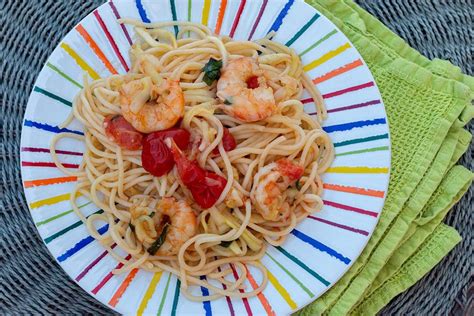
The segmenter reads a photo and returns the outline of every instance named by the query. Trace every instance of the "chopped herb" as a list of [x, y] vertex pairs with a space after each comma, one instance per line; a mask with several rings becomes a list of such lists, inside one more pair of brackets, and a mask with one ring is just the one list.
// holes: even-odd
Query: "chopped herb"
[[202, 70], [205, 74], [203, 78], [204, 82], [209, 86], [216, 80], [220, 79], [220, 71], [222, 67], [222, 62], [221, 60], [217, 60], [211, 57]]
[[155, 213], [153, 210], [149, 215], [150, 218], [153, 218], [155, 214]]
[[167, 231], [169, 224], [165, 224], [162, 231], [160, 235], [147, 250], [150, 255], [154, 255], [162, 245], [164, 242], [166, 237]]
[[228, 248], [233, 241], [221, 241], [220, 246], [226, 248]]
[[232, 105], [232, 103], [229, 99], [225, 99], [224, 104], [227, 105]]
[[257, 50], [257, 54], [260, 56], [263, 52], [259, 50]]
[[295, 184], [295, 187], [299, 190], [301, 190], [302, 186], [300, 182], [300, 179], [298, 179]]
[[135, 226], [131, 223], [129, 223], [129, 226], [132, 232], [135, 232]]

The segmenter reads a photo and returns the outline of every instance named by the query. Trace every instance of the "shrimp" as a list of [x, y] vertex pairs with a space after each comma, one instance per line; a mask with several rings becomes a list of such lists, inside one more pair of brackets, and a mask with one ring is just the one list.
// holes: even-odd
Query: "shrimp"
[[288, 187], [302, 176], [304, 171], [302, 167], [297, 165], [286, 159], [283, 158], [262, 168], [256, 176], [257, 179], [256, 184], [252, 190], [251, 194], [251, 198], [261, 216], [267, 220], [275, 221], [289, 216], [290, 208], [289, 204], [286, 200], [286, 196], [285, 191]]
[[170, 198], [165, 198], [160, 201], [157, 207], [157, 216], [162, 218], [161, 223], [167, 217], [170, 223], [166, 235], [165, 240], [156, 253], [159, 256], [169, 256], [176, 255], [183, 244], [197, 233], [197, 218], [192, 208], [184, 201], [178, 201], [174, 198], [168, 197]]
[[267, 85], [267, 80], [264, 75], [264, 71], [260, 68], [255, 59], [248, 57], [242, 57], [230, 61], [223, 69], [217, 84], [217, 95], [224, 104], [219, 106], [227, 114], [245, 122], [253, 122], [262, 120], [274, 114], [277, 109], [273, 89]]
[[163, 81], [158, 85], [154, 85], [150, 77], [143, 77], [145, 78], [131, 81], [123, 85], [120, 90], [120, 103], [122, 114], [129, 123], [137, 130], [144, 133], [149, 133], [166, 129], [173, 127], [176, 123], [184, 114], [184, 95], [178, 82], [168, 79]]

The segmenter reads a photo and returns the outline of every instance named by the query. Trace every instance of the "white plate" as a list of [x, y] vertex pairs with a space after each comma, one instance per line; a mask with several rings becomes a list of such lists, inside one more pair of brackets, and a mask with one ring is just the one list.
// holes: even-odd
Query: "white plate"
[[[21, 161], [25, 192], [34, 221], [47, 247], [62, 267], [81, 287], [103, 303], [122, 313], [169, 314], [287, 314], [300, 308], [316, 299], [341, 278], [362, 251], [375, 227], [383, 206], [389, 179], [390, 159], [390, 141], [386, 115], [381, 97], [370, 71], [353, 45], [330, 21], [304, 2], [291, 0], [228, 0], [155, 0], [151, 1], [116, 1], [106, 3], [82, 20], [61, 42], [47, 61], [36, 82], [27, 106], [21, 140]], [[206, 24], [212, 29], [240, 40], [263, 37], [270, 30], [278, 31], [274, 39], [295, 49], [301, 56], [307, 72], [322, 93], [327, 105], [329, 117], [324, 126], [335, 145], [337, 156], [330, 170], [324, 176], [324, 208], [300, 224], [281, 248], [270, 247], [262, 261], [269, 273], [270, 281], [262, 295], [248, 299], [224, 299], [201, 303], [190, 302], [180, 294], [177, 277], [166, 273], [150, 273], [139, 269], [123, 275], [110, 274], [117, 264], [89, 234], [80, 220], [71, 210], [68, 199], [75, 182], [75, 178], [66, 176], [53, 165], [48, 149], [52, 136], [60, 130], [58, 126], [71, 111], [71, 101], [80, 89], [84, 71], [92, 79], [126, 72], [130, 64], [128, 52], [134, 33], [132, 27], [119, 25], [115, 20], [120, 17], [128, 17], [146, 21], [189, 20]], [[60, 141], [60, 159], [74, 169], [81, 162], [84, 145], [76, 140]], [[84, 198], [79, 198], [79, 204], [86, 215], [96, 212], [98, 208]], [[314, 103], [304, 99], [306, 112], [315, 112]], [[82, 127], [78, 124], [68, 128], [80, 134]], [[206, 295], [207, 289], [201, 288], [201, 294]]]

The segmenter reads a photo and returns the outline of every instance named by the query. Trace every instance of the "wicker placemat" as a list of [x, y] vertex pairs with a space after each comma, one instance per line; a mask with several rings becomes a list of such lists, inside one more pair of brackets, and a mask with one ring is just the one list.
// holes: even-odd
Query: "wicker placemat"
[[[103, 0], [83, 1], [62, 0], [58, 1], [3, 0], [0, 9], [0, 110], [1, 141], [0, 232], [0, 314], [43, 314], [58, 313], [91, 314], [112, 314], [111, 310], [103, 306], [81, 289], [70, 279], [49, 254], [33, 224], [23, 194], [19, 165], [19, 148], [22, 118], [30, 91], [43, 64], [64, 35], [86, 15], [103, 2]], [[473, 74], [473, 46], [474, 32], [472, 26], [473, 9], [471, 0], [366, 0], [359, 3], [426, 56], [447, 59], [458, 65], [468, 74]], [[472, 223], [473, 187], [451, 212], [445, 222], [457, 228], [464, 240], [432, 271], [421, 281], [391, 302], [381, 313], [386, 314], [431, 314], [435, 311], [440, 314], [447, 314], [453, 310], [464, 310], [469, 300], [468, 288], [472, 276], [470, 256], [473, 252], [472, 237]], [[473, 171], [473, 145], [461, 161]], [[473, 123], [468, 129], [473, 132]]]

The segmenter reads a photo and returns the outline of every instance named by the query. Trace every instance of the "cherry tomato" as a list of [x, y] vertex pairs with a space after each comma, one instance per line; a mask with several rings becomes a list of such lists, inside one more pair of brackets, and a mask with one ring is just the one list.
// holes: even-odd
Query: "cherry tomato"
[[226, 185], [227, 181], [226, 179], [213, 172], [206, 171], [204, 177], [189, 187], [194, 199], [198, 205], [205, 209], [212, 207], [217, 201]]
[[142, 144], [143, 134], [134, 129], [132, 125], [121, 115], [108, 115], [104, 120], [104, 125], [105, 131], [107, 136], [122, 148], [130, 150], [137, 150], [141, 148]]
[[204, 209], [209, 208], [215, 204], [225, 187], [227, 180], [215, 173], [206, 170], [200, 167], [195, 161], [189, 161], [174, 143], [171, 150], [177, 166], [179, 176], [184, 185], [188, 188], [197, 204]]
[[172, 138], [179, 148], [183, 150], [187, 149], [188, 146], [190, 141], [190, 134], [187, 130], [180, 128], [176, 128], [174, 127], [169, 129], [150, 133], [146, 138], [149, 139], [159, 139], [163, 141], [164, 141], [168, 138]]
[[259, 86], [258, 77], [256, 76], [252, 76], [248, 78], [246, 82], [248, 88], [253, 89], [258, 88]]
[[171, 151], [164, 141], [168, 138], [172, 138], [179, 148], [184, 149], [188, 147], [190, 136], [189, 132], [183, 129], [177, 128], [172, 128], [170, 129], [151, 133], [146, 136], [143, 141], [142, 160], [143, 168], [153, 175], [157, 176], [161, 176], [169, 172], [173, 167], [175, 163]]
[[295, 181], [303, 176], [304, 171], [303, 167], [300, 166], [295, 164], [289, 160], [284, 158], [277, 160], [276, 162], [278, 166], [278, 170], [284, 175], [288, 177], [291, 181]]
[[[222, 139], [222, 143], [225, 151], [230, 151], [236, 148], [237, 146], [236, 140], [227, 128], [224, 128], [223, 136]], [[213, 151], [213, 154], [219, 154], [219, 150], [217, 146]]]

